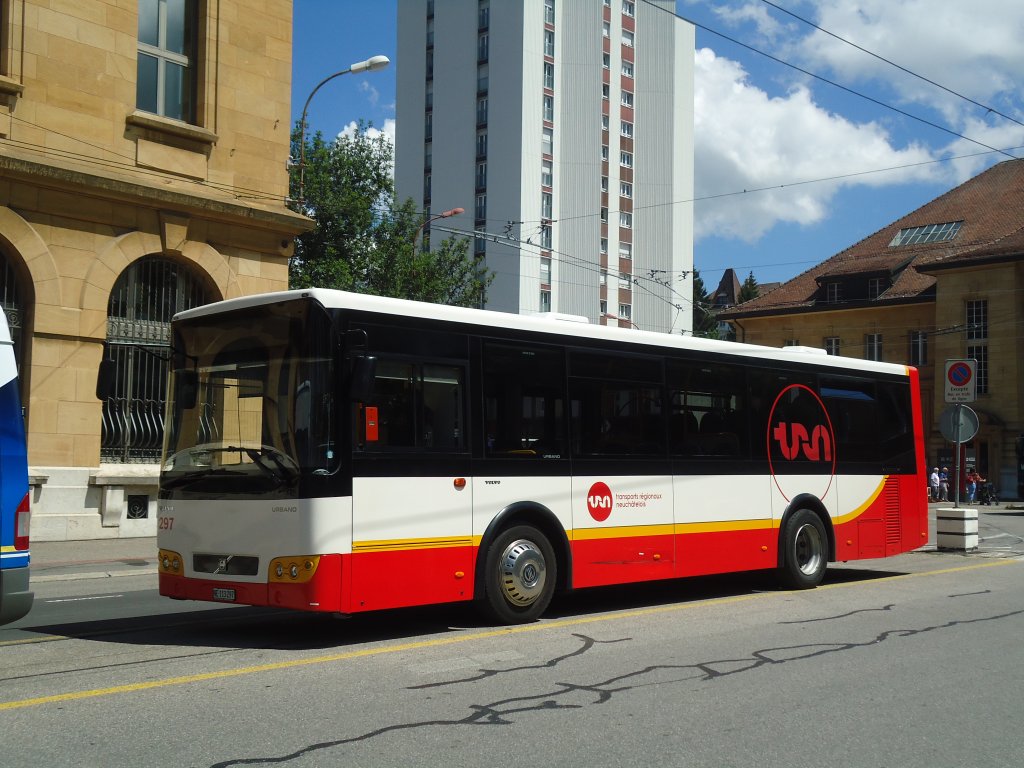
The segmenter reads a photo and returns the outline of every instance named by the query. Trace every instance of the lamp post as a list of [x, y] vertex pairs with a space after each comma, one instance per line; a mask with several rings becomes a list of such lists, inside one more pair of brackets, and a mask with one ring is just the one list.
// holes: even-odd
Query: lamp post
[[433, 216], [429, 216], [424, 219], [415, 232], [412, 241], [413, 248], [415, 253], [416, 243], [421, 233], [427, 225], [434, 221], [458, 215], [464, 213], [464, 208], [460, 207], [456, 207], [442, 212]]
[[306, 126], [306, 119], [309, 105], [313, 97], [322, 86], [331, 80], [345, 74], [376, 71], [387, 67], [391, 60], [385, 55], [377, 55], [365, 60], [354, 63], [346, 69], [330, 75], [319, 82], [313, 89], [305, 101], [300, 120], [300, 156], [299, 167], [300, 177], [298, 202], [300, 206], [304, 200], [305, 136]]

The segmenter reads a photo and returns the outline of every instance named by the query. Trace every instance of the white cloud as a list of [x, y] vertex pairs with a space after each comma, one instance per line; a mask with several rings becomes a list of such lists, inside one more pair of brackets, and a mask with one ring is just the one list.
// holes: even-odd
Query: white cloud
[[[395, 143], [395, 137], [396, 121], [392, 118], [385, 119], [383, 128], [378, 128], [372, 125], [366, 128], [365, 133], [368, 138], [373, 139], [383, 135], [389, 142], [393, 150]], [[351, 121], [339, 132], [338, 137], [351, 138], [357, 131], [360, 124], [356, 121]], [[394, 170], [393, 151], [392, 153], [392, 160], [390, 169], [390, 173], [393, 178]]]
[[[969, 3], [931, 0], [864, 0], [853, 5], [846, 0], [822, 0], [815, 4], [815, 21], [820, 27], [896, 64], [908, 73], [820, 31], [806, 36], [793, 45], [793, 54], [815, 71], [832, 73], [846, 85], [881, 95], [911, 113], [993, 147], [1004, 148], [1024, 144], [1024, 127], [995, 113], [1024, 122], [1024, 109], [1017, 84], [1024, 67], [1024, 4], [1016, 0], [973, 0]], [[984, 148], [977, 143], [954, 138], [922, 125], [919, 132], [932, 135], [936, 143], [949, 142], [944, 151], [950, 155], [978, 152]], [[957, 181], [964, 181], [964, 169], [982, 170], [985, 161], [955, 163]]]
[[745, 22], [753, 23], [761, 36], [769, 40], [775, 40], [785, 32], [792, 32], [794, 25], [781, 23], [779, 19], [770, 15], [766, 6], [761, 3], [747, 2], [738, 6], [720, 5], [715, 6], [712, 11], [717, 17], [731, 26], [736, 26]]
[[[1017, 86], [1024, 63], [1024, 4], [1016, 0], [947, 0], [941, 3], [934, 0], [862, 0], [855, 4], [845, 0], [818, 0], [813, 20], [825, 29], [908, 70], [989, 107], [1018, 119], [1024, 118]], [[947, 92], [819, 31], [801, 38], [793, 51], [814, 68], [827, 68], [849, 85], [870, 84], [892, 94], [904, 105], [937, 110], [942, 120], [961, 133], [970, 118], [982, 119], [995, 129], [1015, 125]], [[1024, 128], [1017, 126], [1021, 133], [1016, 143], [1024, 136]]]
[[[383, 135], [388, 139], [393, 147], [395, 143], [395, 131], [396, 121], [392, 118], [385, 119], [383, 128], [378, 128], [372, 125], [367, 128], [365, 132], [368, 137], [372, 139], [377, 137]], [[339, 137], [352, 137], [356, 132], [359, 126], [358, 121], [351, 121], [338, 134]]]
[[[889, 111], [793, 71], [766, 65], [755, 55], [750, 73], [737, 63], [706, 49], [695, 54], [695, 158], [697, 198], [922, 163], [941, 158], [963, 157], [954, 161], [737, 195], [696, 203], [696, 237], [716, 234], [754, 243], [778, 223], [815, 224], [833, 214], [834, 195], [843, 187], [875, 187], [926, 181], [959, 184], [999, 159], [975, 141], [998, 149], [1024, 146], [1024, 126], [989, 112], [759, 2], [722, 0], [712, 12], [741, 39], [757, 38], [756, 46], [782, 59], [974, 140], [969, 141]], [[1024, 122], [1024, 108], [1017, 85], [1024, 67], [1024, 4], [1017, 0], [857, 0], [793, 0], [783, 5], [832, 33], [995, 110]], [[825, 101], [844, 110], [842, 116], [822, 107]], [[784, 93], [773, 98], [760, 84], [776, 92], [781, 82]]]
[[[754, 242], [780, 221], [810, 226], [829, 215], [832, 198], [843, 185], [879, 186], [933, 178], [940, 172], [931, 164], [874, 174], [862, 174], [868, 170], [896, 168], [934, 160], [932, 152], [916, 144], [896, 149], [885, 129], [876, 122], [857, 123], [815, 105], [810, 91], [802, 85], [794, 86], [785, 96], [773, 97], [749, 82], [748, 74], [741, 65], [702, 48], [695, 58], [695, 190], [697, 198], [787, 185], [781, 188], [697, 202], [695, 209], [696, 238], [713, 234]], [[799, 183], [863, 173], [827, 182]]]

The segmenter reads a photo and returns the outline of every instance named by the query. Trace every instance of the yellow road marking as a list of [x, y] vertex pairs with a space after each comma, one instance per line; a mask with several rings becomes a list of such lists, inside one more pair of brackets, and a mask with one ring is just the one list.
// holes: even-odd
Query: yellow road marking
[[[0, 711], [114, 695], [260, 673], [408, 651], [439, 647], [511, 635], [669, 613], [698, 608], [720, 606], [793, 593], [782, 591], [747, 594], [705, 601], [645, 608], [600, 615], [554, 620], [428, 640], [417, 641], [382, 647], [360, 649], [319, 656], [175, 677], [131, 684], [51, 695], [0, 703]], [[909, 574], [903, 574], [864, 581], [843, 582], [825, 585], [818, 589], [832, 589], [876, 584], [923, 576], [944, 575], [1022, 562], [1018, 560], [997, 560], [988, 562]]]
[[43, 636], [27, 638], [16, 640], [0, 641], [0, 647], [49, 642], [69, 639], [67, 636], [53, 635]]

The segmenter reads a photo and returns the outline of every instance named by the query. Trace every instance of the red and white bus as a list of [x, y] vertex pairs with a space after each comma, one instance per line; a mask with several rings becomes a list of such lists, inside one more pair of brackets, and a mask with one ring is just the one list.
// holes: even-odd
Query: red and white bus
[[758, 569], [778, 569], [787, 586], [806, 589], [822, 582], [827, 562], [891, 556], [927, 544], [926, 481], [917, 370], [907, 366], [829, 356], [812, 350], [771, 348], [321, 290], [306, 290], [239, 298], [182, 312], [172, 321], [172, 369], [159, 505], [160, 593], [169, 597], [344, 613], [477, 599], [495, 620], [512, 623], [539, 618], [556, 590]]

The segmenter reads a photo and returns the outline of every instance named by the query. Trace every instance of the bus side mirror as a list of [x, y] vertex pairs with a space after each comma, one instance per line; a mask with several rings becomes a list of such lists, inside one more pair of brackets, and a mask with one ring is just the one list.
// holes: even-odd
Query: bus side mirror
[[181, 408], [190, 409], [194, 408], [196, 404], [198, 391], [198, 375], [196, 371], [192, 370], [181, 370], [175, 374], [175, 401]]
[[377, 358], [372, 356], [357, 356], [352, 358], [352, 366], [349, 384], [349, 397], [354, 402], [365, 402], [371, 399], [373, 393], [376, 374], [376, 368]]

